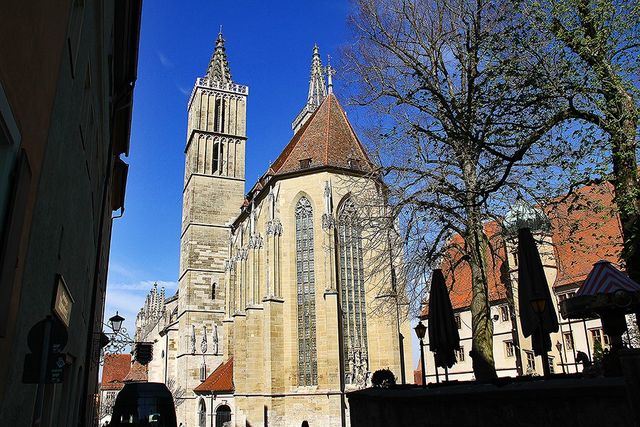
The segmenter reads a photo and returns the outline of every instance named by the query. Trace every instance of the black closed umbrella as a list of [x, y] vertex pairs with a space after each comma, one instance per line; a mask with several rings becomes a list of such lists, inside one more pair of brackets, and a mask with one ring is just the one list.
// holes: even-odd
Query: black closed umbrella
[[429, 348], [434, 354], [436, 369], [439, 366], [444, 368], [448, 380], [448, 368], [452, 367], [456, 362], [455, 351], [459, 349], [460, 341], [457, 325], [455, 319], [451, 302], [442, 271], [439, 268], [433, 271], [429, 297]]
[[518, 292], [520, 321], [524, 337], [532, 336], [532, 342], [534, 353], [543, 357], [543, 368], [545, 375], [549, 373], [547, 353], [551, 350], [551, 342], [549, 334], [558, 331], [559, 327], [556, 313], [549, 289], [544, 270], [534, 238], [529, 228], [520, 228], [518, 234]]

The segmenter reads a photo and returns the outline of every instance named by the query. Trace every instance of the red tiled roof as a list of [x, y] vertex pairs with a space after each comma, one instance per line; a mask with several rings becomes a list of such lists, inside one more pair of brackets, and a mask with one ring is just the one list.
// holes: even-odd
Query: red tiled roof
[[143, 365], [137, 361], [134, 360], [131, 366], [129, 371], [123, 380], [125, 382], [146, 382], [148, 379], [148, 365]]
[[310, 168], [330, 166], [344, 168], [352, 168], [347, 161], [351, 160], [357, 162], [356, 168], [367, 172], [373, 169], [365, 149], [358, 139], [337, 99], [333, 94], [329, 94], [303, 126], [294, 136], [271, 166], [274, 176], [301, 170], [300, 160], [311, 159]]
[[548, 209], [547, 215], [551, 221], [556, 258], [558, 262], [558, 272], [554, 287], [578, 283], [583, 281], [591, 270], [596, 262], [603, 259], [613, 262], [619, 262], [623, 241], [618, 215], [613, 210], [613, 186], [608, 182], [584, 187], [576, 191], [575, 196], [555, 206], [553, 210]]
[[101, 381], [103, 390], [118, 390], [124, 387], [123, 381], [130, 369], [131, 365], [131, 354], [106, 354], [104, 358], [104, 362]]
[[[593, 268], [593, 264], [603, 259], [615, 262], [619, 260], [622, 247], [622, 238], [618, 216], [613, 210], [613, 187], [609, 182], [583, 187], [567, 200], [558, 200], [546, 208], [545, 212], [551, 222], [551, 231], [558, 271], [554, 287], [576, 284], [582, 282]], [[471, 270], [468, 263], [461, 260], [463, 253], [461, 249], [463, 242], [459, 235], [455, 235], [451, 241], [452, 247], [442, 265], [454, 310], [466, 309], [470, 306], [472, 294]], [[487, 257], [490, 301], [497, 301], [507, 297], [507, 285], [503, 282], [502, 274], [509, 274], [503, 264], [506, 258], [505, 247], [500, 234], [500, 227], [496, 221], [485, 223], [484, 230], [490, 241], [493, 255]], [[428, 317], [428, 306], [425, 301], [420, 317]]]
[[199, 385], [193, 391], [197, 393], [218, 392], [231, 392], [234, 390], [233, 379], [233, 358], [230, 358], [229, 360], [221, 364]]
[[[464, 243], [460, 235], [455, 235], [450, 242], [451, 247], [441, 266], [454, 310], [463, 309], [470, 306], [472, 297], [472, 275], [469, 263], [460, 259], [464, 256], [463, 247]], [[502, 276], [504, 268], [503, 264], [506, 259], [505, 247], [500, 240], [500, 226], [494, 221], [484, 224], [484, 230], [490, 242], [493, 256], [487, 256], [487, 267], [489, 295], [490, 302], [507, 298], [507, 287]], [[425, 301], [420, 317], [428, 317], [428, 305]]]

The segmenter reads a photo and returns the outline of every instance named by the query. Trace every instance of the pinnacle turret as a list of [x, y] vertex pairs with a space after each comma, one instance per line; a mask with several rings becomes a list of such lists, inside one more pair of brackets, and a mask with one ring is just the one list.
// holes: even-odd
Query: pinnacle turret
[[292, 124], [292, 128], [294, 133], [298, 131], [304, 123], [318, 107], [327, 96], [327, 89], [324, 76], [325, 70], [323, 69], [317, 44], [315, 44], [313, 49], [311, 69], [311, 74], [307, 101], [302, 110], [295, 119]]
[[323, 69], [317, 44], [313, 48], [312, 64], [311, 67], [311, 73], [307, 103], [309, 105], [313, 105], [314, 107], [318, 107], [327, 95]]
[[223, 83], [227, 83], [232, 81], [230, 70], [226, 54], [222, 32], [220, 32], [217, 37], [215, 49], [210, 61], [205, 78], [206, 77], [213, 81], [217, 81]]

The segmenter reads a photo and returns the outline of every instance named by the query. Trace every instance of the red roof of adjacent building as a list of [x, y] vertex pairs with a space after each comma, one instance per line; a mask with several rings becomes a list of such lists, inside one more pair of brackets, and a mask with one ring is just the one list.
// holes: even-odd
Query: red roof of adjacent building
[[[609, 183], [601, 183], [580, 188], [570, 198], [557, 200], [546, 208], [545, 212], [551, 224], [551, 235], [558, 271], [553, 287], [578, 284], [586, 278], [595, 263], [602, 259], [617, 262], [620, 258], [623, 242], [618, 216], [613, 209], [613, 186]], [[441, 266], [450, 292], [450, 297], [454, 311], [468, 308], [471, 303], [472, 291], [471, 270], [467, 261], [461, 261], [463, 240], [459, 235], [455, 235], [450, 242], [452, 246]], [[500, 225], [495, 221], [484, 224], [484, 230], [490, 242], [492, 256], [487, 256], [489, 291], [490, 301], [498, 301], [507, 297], [507, 273], [505, 245], [500, 234]], [[428, 317], [428, 304], [425, 303], [420, 317]]]
[[129, 371], [123, 380], [125, 382], [146, 382], [148, 379], [148, 365], [144, 365], [134, 360], [130, 367]]
[[194, 390], [194, 392], [199, 393], [231, 392], [234, 390], [233, 379], [233, 358], [230, 358], [229, 360], [221, 364], [199, 385]]
[[309, 168], [324, 167], [328, 166], [367, 171], [372, 171], [373, 168], [365, 149], [358, 139], [337, 99], [333, 94], [329, 94], [298, 132], [294, 136], [271, 166], [270, 171], [273, 175], [278, 175], [301, 170], [301, 161], [311, 159]]
[[555, 249], [555, 254], [558, 264], [558, 272], [554, 287], [575, 284], [583, 281], [592, 269], [594, 264], [603, 259], [618, 263], [621, 254], [623, 241], [619, 219], [614, 209], [613, 194], [613, 187], [609, 182], [582, 187], [570, 198], [547, 209], [547, 214], [551, 222]]
[[105, 354], [101, 381], [103, 390], [119, 390], [123, 388], [124, 384], [123, 382], [129, 371], [131, 366], [131, 354]]
[[[454, 310], [469, 307], [472, 299], [472, 275], [469, 263], [461, 260], [464, 254], [463, 250], [464, 242], [460, 235], [454, 235], [450, 242], [451, 248], [447, 251], [447, 255], [443, 261], [441, 266]], [[500, 227], [497, 222], [493, 221], [484, 225], [484, 231], [491, 244], [493, 256], [487, 257], [487, 267], [489, 295], [491, 302], [507, 298], [507, 287], [503, 273], [505, 268], [506, 252], [499, 235]], [[428, 317], [428, 305], [425, 301], [420, 317]]]

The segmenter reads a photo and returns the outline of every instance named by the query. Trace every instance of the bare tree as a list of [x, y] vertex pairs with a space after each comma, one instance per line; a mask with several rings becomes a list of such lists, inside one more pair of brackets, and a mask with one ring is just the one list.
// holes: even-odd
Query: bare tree
[[173, 397], [175, 406], [176, 408], [183, 403], [185, 399], [184, 394], [185, 396], [185, 391], [182, 387], [178, 385], [176, 379], [173, 377], [169, 377], [166, 384]]
[[405, 275], [416, 302], [423, 302], [427, 272], [449, 252], [452, 233], [461, 236], [460, 261], [468, 264], [472, 273], [472, 357], [475, 376], [479, 379], [496, 377], [493, 356], [493, 327], [489, 311], [487, 257], [491, 255], [483, 224], [514, 198], [525, 176], [517, 172], [519, 163], [536, 165], [540, 160], [549, 161], [551, 151], [545, 149], [531, 150], [535, 143], [542, 148], [556, 125], [578, 116], [569, 99], [543, 86], [539, 67], [549, 67], [549, 61], [538, 54], [536, 33], [524, 26], [514, 3], [485, 0], [358, 0], [352, 21], [357, 41], [346, 52], [348, 67], [353, 74], [358, 91], [355, 102], [365, 107], [377, 123], [371, 127], [375, 132], [369, 142], [386, 184], [383, 198], [390, 210], [384, 229], [399, 223], [405, 245]]

